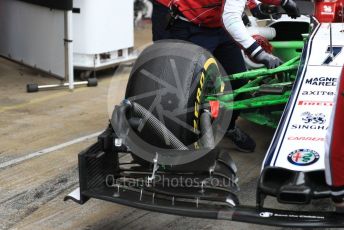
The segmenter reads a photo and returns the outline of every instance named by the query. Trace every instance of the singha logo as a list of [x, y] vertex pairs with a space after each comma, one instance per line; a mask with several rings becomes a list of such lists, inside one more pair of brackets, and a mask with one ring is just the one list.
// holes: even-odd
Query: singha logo
[[309, 112], [305, 112], [301, 114], [302, 118], [302, 121], [306, 124], [312, 123], [313, 124], [324, 124], [326, 122], [325, 115], [322, 113], [313, 114]]

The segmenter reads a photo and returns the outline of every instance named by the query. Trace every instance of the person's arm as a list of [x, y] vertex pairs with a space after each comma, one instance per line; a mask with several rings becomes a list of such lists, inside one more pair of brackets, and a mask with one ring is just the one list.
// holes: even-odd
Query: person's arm
[[242, 15], [244, 11], [246, 4], [246, 0], [225, 0], [222, 18], [224, 26], [228, 32], [236, 42], [240, 44], [244, 50], [249, 52], [250, 54], [256, 52], [257, 52], [261, 49], [257, 42], [251, 37], [246, 28], [242, 20]]
[[280, 59], [264, 51], [260, 45], [251, 37], [242, 20], [242, 15], [244, 11], [246, 3], [246, 0], [225, 0], [224, 4], [224, 8], [222, 17], [223, 21], [223, 24], [225, 28], [232, 37], [244, 50], [246, 54], [250, 56], [251, 59], [259, 63], [264, 64], [268, 68], [274, 68], [278, 66], [282, 63]]

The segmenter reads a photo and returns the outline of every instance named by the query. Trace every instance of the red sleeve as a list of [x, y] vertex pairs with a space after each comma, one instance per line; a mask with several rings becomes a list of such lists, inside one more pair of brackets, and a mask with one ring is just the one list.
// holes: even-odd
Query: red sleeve
[[260, 2], [264, 4], [271, 5], [280, 6], [282, 3], [282, 1], [280, 0], [259, 0], [262, 1]]
[[154, 0], [157, 2], [167, 7], [169, 7], [171, 0]]
[[258, 4], [257, 4], [255, 0], [248, 0], [246, 3], [247, 8], [250, 10], [255, 9], [253, 8], [257, 7]]

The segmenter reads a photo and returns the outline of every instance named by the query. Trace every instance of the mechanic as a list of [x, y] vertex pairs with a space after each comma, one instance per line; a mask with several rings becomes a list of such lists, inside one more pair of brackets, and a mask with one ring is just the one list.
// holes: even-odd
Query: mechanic
[[[245, 63], [241, 52], [241, 48], [255, 62], [264, 64], [268, 68], [275, 68], [281, 64], [280, 59], [264, 51], [261, 47], [249, 34], [242, 19], [247, 0], [155, 0], [155, 2], [152, 19], [153, 21], [153, 40], [158, 40], [161, 38], [167, 38], [185, 40], [198, 45], [210, 51], [221, 64], [228, 75], [246, 71]], [[234, 111], [226, 135], [231, 139], [238, 149], [244, 152], [253, 152], [256, 146], [255, 142], [251, 137], [236, 126], [235, 123], [240, 114], [240, 111]], [[294, 0], [264, 0], [265, 4], [281, 5], [290, 17], [296, 18], [301, 15]], [[169, 30], [166, 35], [165, 28], [161, 27], [163, 19], [166, 18], [166, 9], [170, 7], [170, 19], [167, 26]], [[233, 91], [247, 83], [243, 79], [231, 82]], [[260, 8], [259, 3], [251, 9], [256, 7]]]
[[[170, 0], [153, 0], [152, 23], [152, 35], [153, 41], [156, 41], [170, 38], [170, 33], [167, 27], [168, 19], [170, 15], [170, 9], [172, 1]], [[254, 0], [248, 0], [246, 3], [247, 8], [249, 9], [252, 15], [258, 19], [266, 19], [270, 18], [269, 13], [277, 13], [274, 11], [274, 7], [268, 7], [268, 5], [262, 4], [258, 1]], [[277, 19], [282, 15], [278, 14], [274, 14], [272, 18]]]
[[[344, 144], [343, 140], [344, 132], [344, 96], [342, 93], [338, 93], [336, 104], [335, 104], [330, 126], [329, 131], [327, 134], [326, 143], [326, 165], [325, 170], [326, 176], [326, 180], [328, 184], [331, 188], [331, 193], [336, 206], [337, 212], [344, 213]], [[338, 84], [339, 88], [336, 92], [344, 92], [344, 71], [343, 69], [342, 78]]]
[[156, 41], [170, 38], [170, 33], [168, 29], [167, 30], [167, 25], [169, 20], [170, 12], [170, 4], [171, 0], [153, 0], [152, 24], [152, 26], [153, 41]]

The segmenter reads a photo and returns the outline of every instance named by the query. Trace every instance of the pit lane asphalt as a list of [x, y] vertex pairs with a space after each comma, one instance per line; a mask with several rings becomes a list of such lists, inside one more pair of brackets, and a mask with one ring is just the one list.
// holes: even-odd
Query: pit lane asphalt
[[[95, 137], [55, 150], [43, 155], [21, 161], [4, 168], [0, 169], [0, 229], [135, 229], [236, 229], [277, 229], [277, 228], [225, 221], [205, 220], [154, 213], [122, 206], [98, 200], [91, 200], [82, 206], [71, 201], [63, 202], [63, 197], [78, 186], [77, 165], [77, 154], [95, 141]], [[67, 90], [57, 90], [45, 91], [34, 94], [26, 94], [25, 89], [26, 83], [35, 82], [42, 84], [56, 83], [55, 79], [40, 75], [35, 71], [0, 58], [0, 164], [25, 157], [29, 154], [73, 140], [99, 131], [105, 128], [108, 121], [108, 94], [109, 84], [113, 81], [115, 89], [124, 91], [130, 68], [124, 68], [117, 75], [110, 71], [106, 71], [99, 74], [99, 86], [95, 88], [78, 88], [72, 93]], [[253, 205], [255, 200], [255, 190], [257, 178], [259, 174], [262, 160], [275, 130], [255, 125], [240, 119], [239, 125], [256, 139], [258, 145], [255, 154], [245, 154], [237, 152], [227, 139], [223, 141], [222, 146], [230, 151], [239, 168], [239, 172], [241, 191], [239, 195], [242, 203]], [[141, 46], [150, 41], [150, 28], [141, 29], [136, 32], [136, 45]], [[269, 199], [268, 204], [274, 207], [281, 207]], [[325, 208], [325, 204], [319, 203], [316, 205]]]

